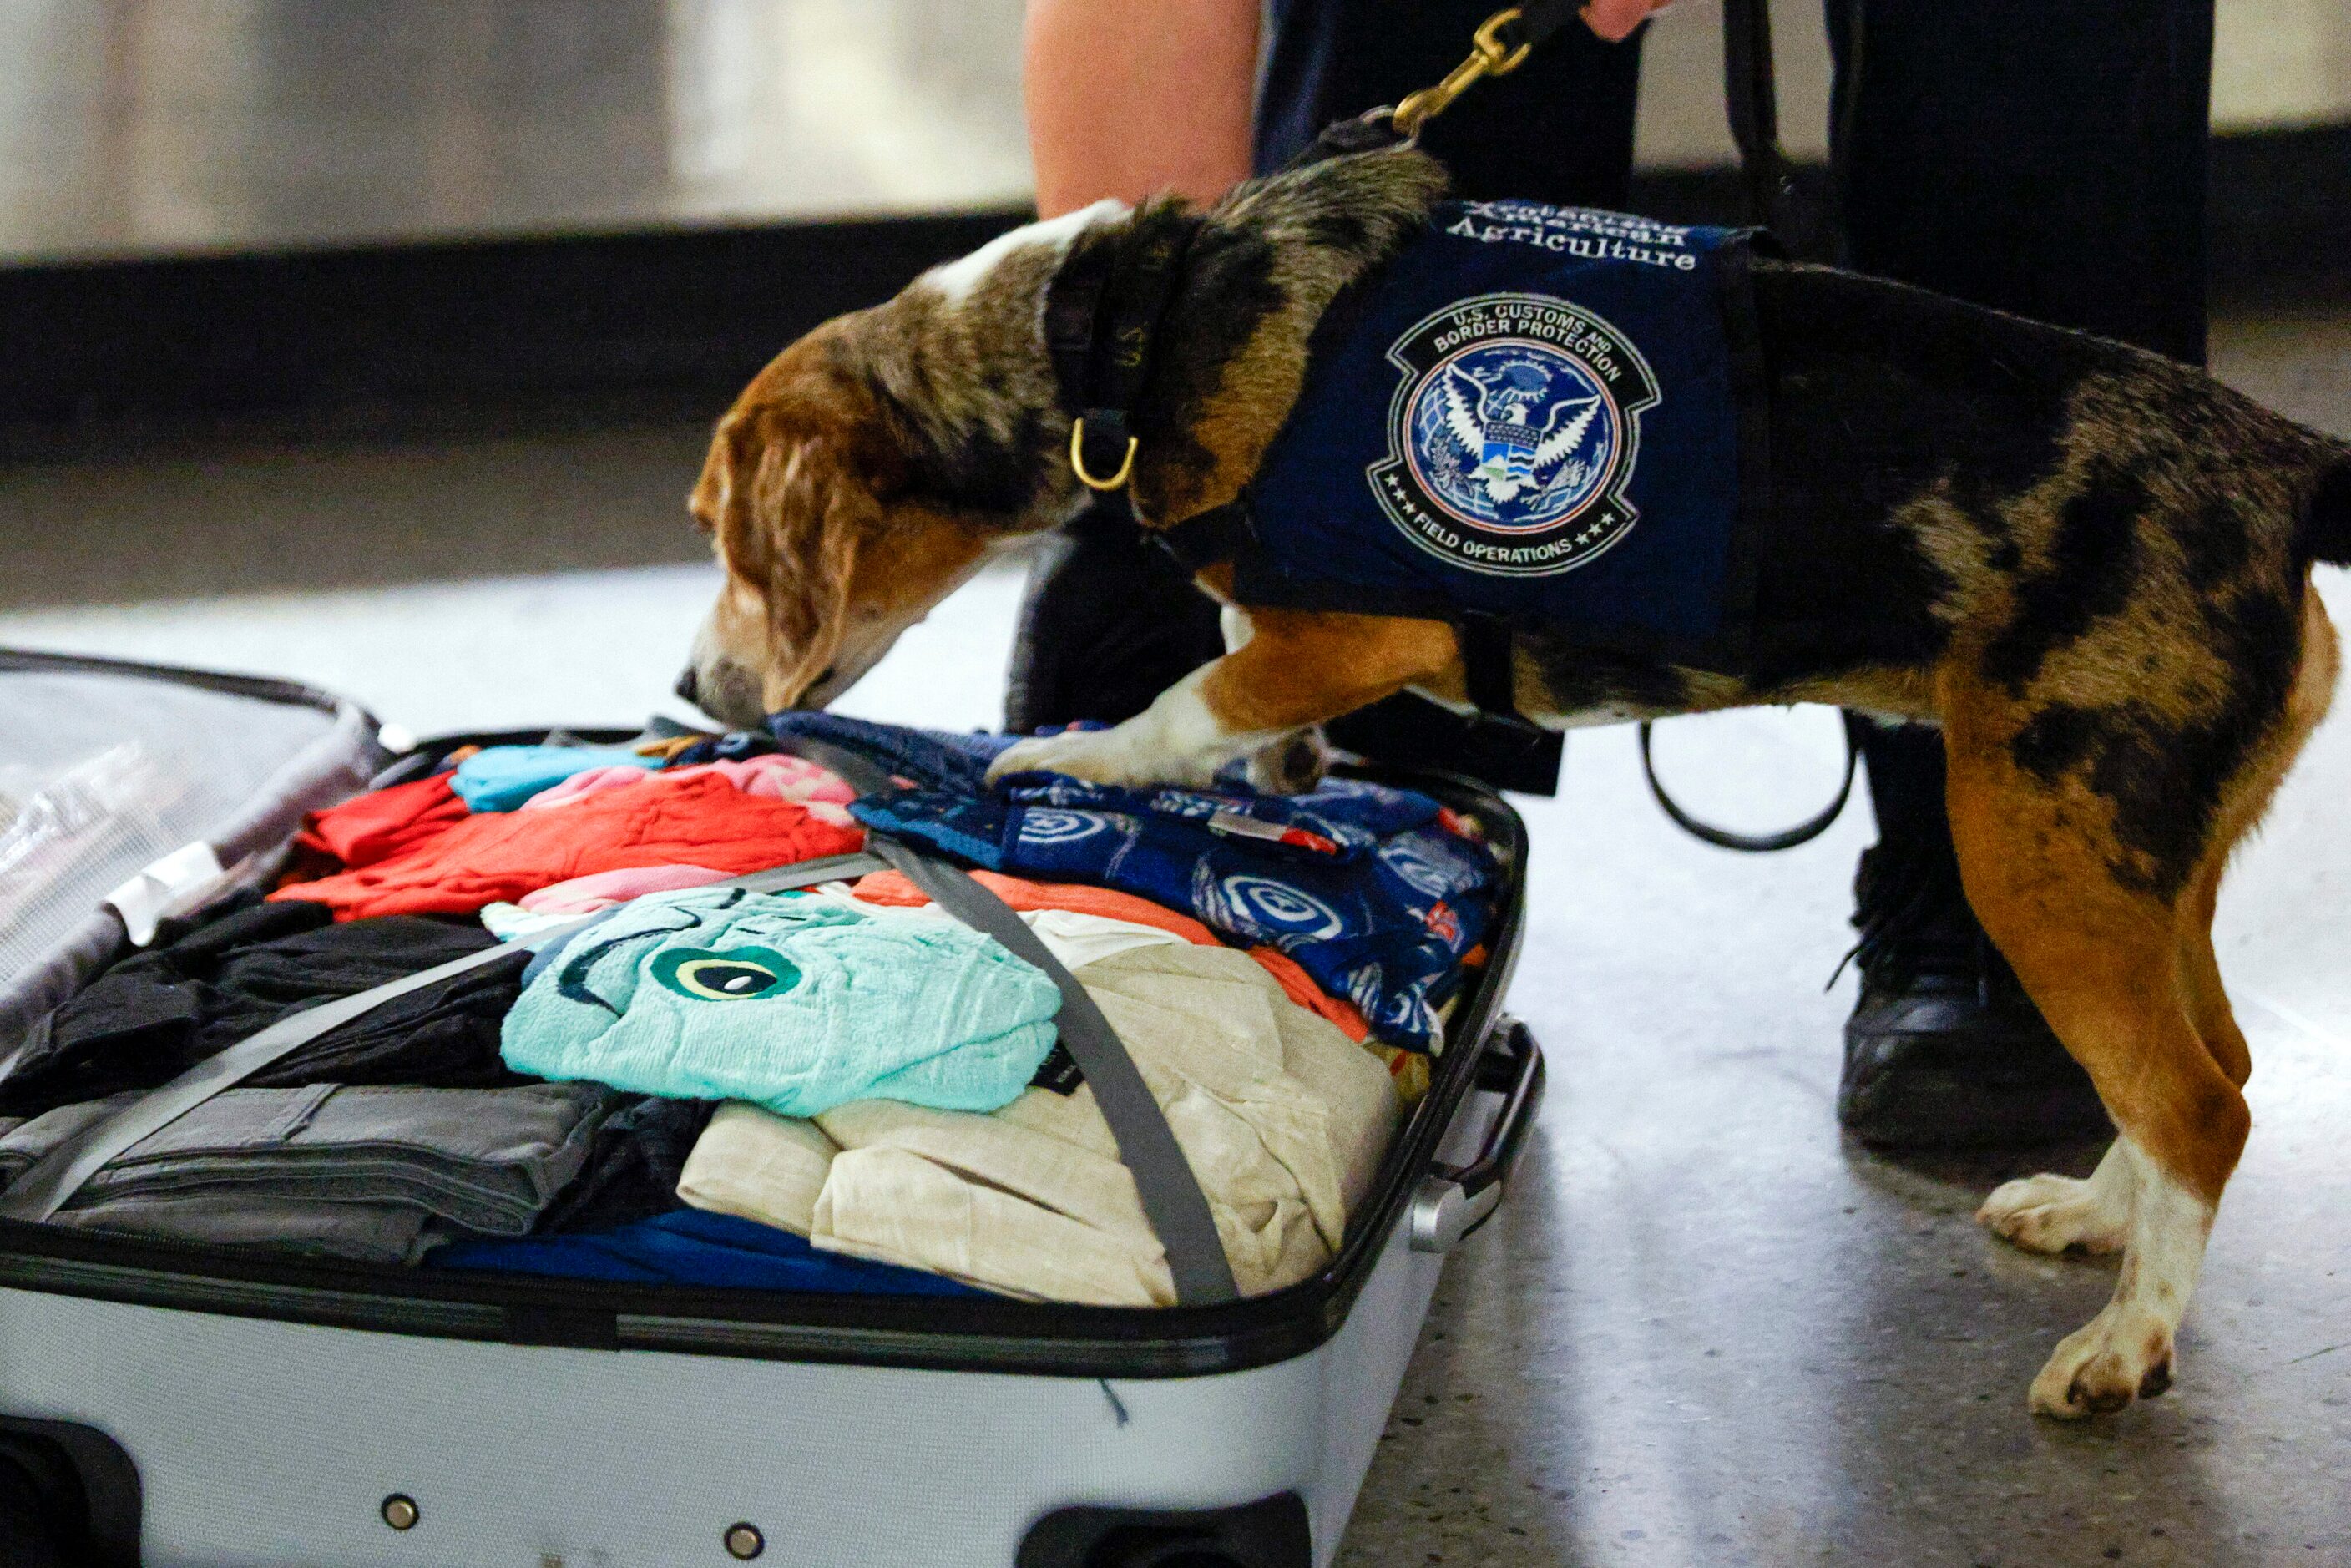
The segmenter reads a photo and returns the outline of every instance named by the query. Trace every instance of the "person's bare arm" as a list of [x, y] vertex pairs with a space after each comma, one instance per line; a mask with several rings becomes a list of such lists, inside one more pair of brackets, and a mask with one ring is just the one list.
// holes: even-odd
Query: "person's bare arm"
[[1040, 216], [1050, 217], [1109, 195], [1132, 202], [1168, 188], [1201, 203], [1211, 202], [1250, 173], [1253, 98], [1257, 68], [1259, 0], [1029, 0], [1024, 43], [1024, 92]]
[[1621, 41], [1652, 13], [1665, 8], [1672, 0], [1587, 0], [1579, 12], [1583, 19], [1597, 36], [1611, 42]]
[[[1211, 202], [1250, 173], [1252, 118], [1261, 0], [1029, 0], [1024, 37], [1024, 92], [1040, 214], [1048, 218], [1109, 195], [1131, 202], [1170, 188], [1199, 203]], [[1615, 42], [1671, 0], [1586, 0], [1580, 16], [1596, 35]]]

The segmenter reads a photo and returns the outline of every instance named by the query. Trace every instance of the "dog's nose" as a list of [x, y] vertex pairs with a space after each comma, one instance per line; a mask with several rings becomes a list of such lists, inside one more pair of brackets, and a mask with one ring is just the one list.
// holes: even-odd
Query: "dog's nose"
[[698, 704], [698, 681], [696, 670], [690, 666], [682, 673], [673, 690], [678, 697], [689, 704]]

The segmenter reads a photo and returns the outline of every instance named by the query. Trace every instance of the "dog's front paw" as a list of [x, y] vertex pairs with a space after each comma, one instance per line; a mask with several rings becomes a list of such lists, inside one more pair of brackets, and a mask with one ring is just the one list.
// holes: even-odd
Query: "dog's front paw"
[[1979, 1223], [2018, 1248], [2037, 1253], [2058, 1254], [2073, 1249], [2096, 1254], [2119, 1250], [2127, 1240], [2130, 1215], [2126, 1200], [2108, 1185], [2052, 1174], [2043, 1174], [2005, 1183], [1991, 1193], [1975, 1215]]
[[1143, 786], [1158, 783], [1207, 784], [1207, 777], [1193, 777], [1179, 765], [1149, 754], [1136, 744], [1129, 724], [1104, 730], [1076, 731], [1020, 740], [1000, 754], [989, 768], [986, 779], [991, 785], [1006, 776], [1030, 771], [1051, 772], [1105, 785]]
[[2135, 1399], [2158, 1396], [2171, 1385], [2175, 1354], [2172, 1331], [2160, 1316], [2146, 1309], [2115, 1302], [2064, 1340], [2031, 1385], [2030, 1406], [2037, 1415], [2070, 1420], [2121, 1410]]
[[1247, 776], [1251, 786], [1264, 793], [1290, 795], [1311, 792], [1321, 782], [1330, 761], [1330, 750], [1319, 726], [1292, 732], [1252, 755], [1247, 763]]
[[1029, 738], [1014, 743], [994, 759], [987, 771], [986, 781], [992, 785], [1007, 776], [1026, 772], [1055, 772], [1080, 778], [1094, 778], [1088, 768], [1094, 748], [1084, 744], [1095, 737], [1092, 733], [1073, 732], [1065, 734]]

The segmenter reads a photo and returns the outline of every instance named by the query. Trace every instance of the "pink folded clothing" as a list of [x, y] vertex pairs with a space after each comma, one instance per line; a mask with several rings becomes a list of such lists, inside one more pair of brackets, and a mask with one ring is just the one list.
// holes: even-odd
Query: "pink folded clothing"
[[558, 915], [592, 914], [643, 894], [697, 887], [725, 880], [729, 873], [692, 864], [631, 868], [582, 876], [525, 894], [518, 902], [520, 907], [534, 914]]
[[640, 786], [655, 778], [673, 780], [709, 775], [724, 779], [743, 793], [802, 805], [813, 819], [843, 828], [855, 825], [845, 808], [857, 798], [855, 791], [829, 769], [798, 758], [770, 754], [654, 772], [626, 766], [589, 768], [531, 796], [519, 809], [527, 810], [563, 806], [601, 790]]

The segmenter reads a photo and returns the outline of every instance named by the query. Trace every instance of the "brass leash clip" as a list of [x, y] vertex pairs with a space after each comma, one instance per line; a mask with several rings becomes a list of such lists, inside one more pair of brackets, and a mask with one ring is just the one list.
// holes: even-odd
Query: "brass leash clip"
[[1503, 30], [1520, 19], [1522, 9], [1514, 5], [1490, 15], [1474, 30], [1472, 53], [1437, 84], [1413, 92], [1398, 103], [1389, 117], [1396, 131], [1406, 139], [1416, 136], [1420, 129], [1481, 78], [1506, 75], [1519, 68], [1531, 51], [1532, 44], [1522, 40], [1514, 44], [1504, 38]]

